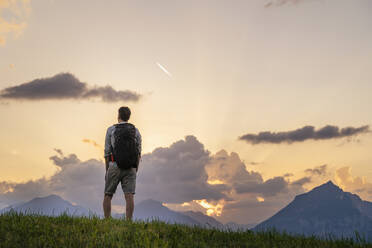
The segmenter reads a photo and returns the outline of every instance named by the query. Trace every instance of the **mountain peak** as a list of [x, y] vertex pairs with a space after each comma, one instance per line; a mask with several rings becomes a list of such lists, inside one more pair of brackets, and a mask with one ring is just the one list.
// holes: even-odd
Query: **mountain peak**
[[336, 186], [337, 188], [337, 185], [335, 185], [330, 179], [328, 182], [323, 185]]
[[68, 202], [59, 196], [54, 194], [52, 194], [44, 197], [37, 197], [31, 200], [30, 202], [53, 202], [55, 203], [62, 202], [60, 203], [64, 202]]
[[325, 190], [329, 191], [330, 190], [334, 191], [343, 192], [343, 191], [340, 187], [335, 184], [330, 180], [329, 181], [319, 186], [314, 188], [312, 191], [318, 191], [323, 190], [321, 191]]
[[43, 197], [41, 198], [52, 200], [60, 200], [65, 201], [63, 198], [58, 195], [54, 194], [52, 194], [45, 197]]
[[54, 194], [43, 197], [37, 197], [27, 202], [1, 210], [4, 211], [8, 211], [12, 209], [17, 212], [30, 213], [35, 213], [45, 215], [53, 216], [57, 216], [65, 213], [78, 216], [89, 216], [89, 211], [81, 206], [76, 206], [72, 205], [69, 201], [65, 200], [59, 196]]

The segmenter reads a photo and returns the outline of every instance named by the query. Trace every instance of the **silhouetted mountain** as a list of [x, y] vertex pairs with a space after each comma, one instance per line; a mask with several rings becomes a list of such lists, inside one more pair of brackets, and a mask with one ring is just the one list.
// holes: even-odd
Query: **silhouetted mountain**
[[225, 225], [215, 219], [200, 212], [190, 211], [180, 212], [174, 211], [162, 205], [162, 203], [151, 199], [140, 202], [135, 208], [134, 215], [134, 219], [147, 220], [157, 219], [163, 221], [170, 223], [177, 223], [189, 225], [195, 225], [200, 226], [206, 228], [216, 228], [222, 230], [230, 230], [234, 231], [238, 230], [246, 230], [254, 226], [252, 225], [242, 225], [231, 222]]
[[362, 201], [358, 195], [344, 191], [330, 181], [315, 188], [307, 193], [296, 196], [293, 201], [273, 216], [256, 226], [253, 230], [263, 230], [273, 227], [278, 230], [293, 233], [309, 235], [313, 234], [319, 236], [324, 237], [331, 234], [337, 237], [355, 237], [355, 230], [372, 240], [372, 202]]
[[51, 195], [44, 197], [39, 197], [35, 198], [28, 202], [24, 203], [19, 203], [5, 208], [1, 210], [2, 213], [7, 212], [12, 210], [18, 212], [26, 213], [30, 214], [35, 213], [43, 215], [53, 216], [57, 216], [65, 213], [69, 215], [76, 216], [89, 216], [89, 211], [86, 209], [80, 206], [73, 205], [69, 202], [56, 195]]

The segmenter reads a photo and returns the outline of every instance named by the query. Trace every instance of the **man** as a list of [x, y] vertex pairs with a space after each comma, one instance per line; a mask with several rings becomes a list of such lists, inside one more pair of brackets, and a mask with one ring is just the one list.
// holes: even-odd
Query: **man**
[[[126, 202], [126, 216], [127, 220], [131, 220], [133, 215], [134, 207], [134, 198], [136, 183], [136, 176], [138, 169], [138, 163], [135, 165], [131, 165], [131, 168], [125, 169], [119, 168], [117, 163], [113, 155], [113, 147], [115, 144], [115, 134], [114, 136], [115, 129], [120, 129], [115, 125], [128, 125], [128, 121], [130, 117], [131, 113], [130, 109], [127, 107], [120, 107], [118, 111], [118, 124], [110, 126], [107, 130], [106, 134], [105, 143], [104, 153], [106, 169], [105, 180], [105, 193], [103, 203], [104, 214], [105, 218], [111, 217], [111, 203], [112, 197], [116, 190], [120, 181], [124, 193]], [[142, 141], [140, 133], [136, 127], [135, 129], [135, 143], [137, 147], [139, 153], [138, 162], [141, 156], [141, 145]]]

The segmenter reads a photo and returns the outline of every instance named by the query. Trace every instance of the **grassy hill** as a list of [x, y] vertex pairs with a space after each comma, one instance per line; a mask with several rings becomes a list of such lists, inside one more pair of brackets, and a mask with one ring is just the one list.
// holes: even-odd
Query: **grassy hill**
[[330, 238], [326, 240], [321, 240], [314, 237], [292, 236], [282, 233], [278, 233], [274, 231], [254, 233], [250, 231], [238, 232], [221, 231], [213, 229], [205, 229], [197, 227], [190, 227], [182, 225], [168, 224], [161, 222], [154, 221], [150, 223], [140, 222], [132, 222], [115, 219], [105, 220], [97, 218], [75, 217], [71, 217], [64, 215], [57, 217], [51, 217], [35, 215], [25, 215], [12, 212], [0, 216], [0, 247], [269, 247], [267, 248], [277, 247], [372, 247], [372, 244], [367, 244], [360, 240], [347, 239], [339, 240], [333, 240]]

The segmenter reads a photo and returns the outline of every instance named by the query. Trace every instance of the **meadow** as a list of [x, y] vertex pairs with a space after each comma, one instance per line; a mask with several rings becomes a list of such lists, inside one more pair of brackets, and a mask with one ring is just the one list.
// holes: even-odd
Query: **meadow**
[[330, 237], [326, 239], [320, 239], [313, 237], [295, 236], [277, 232], [275, 230], [255, 233], [251, 231], [223, 231], [215, 229], [209, 229], [198, 227], [193, 227], [177, 224], [169, 224], [158, 221], [147, 222], [129, 221], [122, 219], [111, 219], [107, 220], [96, 217], [72, 217], [65, 215], [54, 217], [43, 216], [34, 214], [26, 215], [13, 212], [0, 215], [0, 247], [253, 247], [265, 247], [269, 248], [278, 247], [288, 248], [293, 247], [331, 247], [372, 247], [372, 244], [365, 243], [362, 238], [352, 239], [334, 239]]

